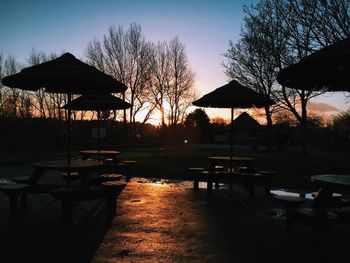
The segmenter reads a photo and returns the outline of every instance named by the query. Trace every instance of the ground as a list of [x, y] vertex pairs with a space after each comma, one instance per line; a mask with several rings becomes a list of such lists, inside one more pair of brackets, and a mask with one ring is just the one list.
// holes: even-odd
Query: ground
[[208, 199], [204, 189], [197, 192], [180, 184], [156, 184], [131, 182], [119, 198], [118, 212], [103, 241], [100, 245], [93, 259], [94, 263], [107, 262], [259, 262], [309, 262], [332, 259], [336, 259], [343, 251], [346, 238], [349, 234], [349, 228], [342, 226], [342, 231], [335, 228], [325, 234], [325, 242], [326, 252], [313, 246], [313, 235], [310, 229], [297, 225], [294, 238], [286, 237], [284, 219], [273, 215], [272, 210], [280, 205], [269, 197], [264, 196], [261, 191], [256, 200], [249, 199], [245, 189], [236, 186], [233, 193], [223, 189], [215, 192], [212, 199]]
[[256, 199], [250, 199], [246, 190], [240, 185], [235, 185], [233, 192], [224, 189], [214, 190], [212, 198], [208, 198], [205, 189], [193, 190], [190, 182], [156, 181], [134, 178], [118, 198], [116, 215], [111, 222], [105, 219], [106, 212], [102, 200], [80, 204], [76, 209], [74, 225], [70, 227], [62, 225], [60, 203], [49, 194], [35, 194], [30, 197], [28, 208], [20, 213], [18, 221], [11, 224], [7, 219], [8, 198], [0, 193], [0, 241], [1, 249], [0, 262], [165, 262], [310, 262], [331, 262], [339, 260], [348, 253], [348, 240], [350, 233], [349, 225], [338, 225], [326, 231], [323, 247], [316, 247], [313, 234], [309, 228], [296, 224], [294, 238], [287, 237], [285, 233], [284, 217], [279, 216], [283, 211], [279, 203], [269, 196], [265, 196], [262, 188], [258, 188]]

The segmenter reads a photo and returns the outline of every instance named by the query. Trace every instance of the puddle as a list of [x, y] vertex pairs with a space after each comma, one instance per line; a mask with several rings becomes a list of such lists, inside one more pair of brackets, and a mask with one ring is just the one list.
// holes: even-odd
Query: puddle
[[13, 181], [5, 178], [0, 178], [0, 185], [13, 184], [17, 184]]
[[312, 193], [307, 193], [303, 194], [289, 191], [285, 189], [277, 189], [275, 190], [271, 190], [271, 194], [276, 195], [283, 195], [299, 197], [305, 197], [303, 198], [312, 200], [315, 198], [312, 195]]

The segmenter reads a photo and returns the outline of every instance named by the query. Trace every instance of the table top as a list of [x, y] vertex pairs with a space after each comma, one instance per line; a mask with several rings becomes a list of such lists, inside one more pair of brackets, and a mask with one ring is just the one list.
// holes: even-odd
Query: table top
[[37, 168], [48, 169], [67, 170], [65, 169], [71, 170], [76, 169], [74, 170], [84, 169], [88, 169], [101, 166], [101, 163], [97, 161], [91, 160], [73, 160], [69, 163], [65, 160], [61, 160], [57, 161], [48, 161], [33, 163], [32, 166]]
[[318, 175], [312, 176], [312, 180], [316, 181], [315, 182], [330, 184], [330, 185], [348, 187], [350, 188], [350, 175], [346, 175], [328, 174], [321, 174], [323, 175]]
[[120, 153], [119, 151], [111, 150], [84, 150], [80, 151], [81, 154], [85, 154], [96, 155], [100, 154], [101, 155], [116, 155]]
[[233, 156], [232, 158], [229, 156], [212, 156], [208, 157], [209, 160], [216, 161], [232, 161], [230, 160], [235, 161], [254, 161], [255, 159], [256, 158], [246, 157]]

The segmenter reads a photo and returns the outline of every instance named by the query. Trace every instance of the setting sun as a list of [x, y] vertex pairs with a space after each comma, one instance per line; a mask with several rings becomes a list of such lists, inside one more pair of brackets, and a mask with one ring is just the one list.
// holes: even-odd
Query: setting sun
[[153, 125], [157, 126], [161, 125], [162, 120], [162, 116], [160, 111], [158, 110], [157, 110], [151, 115], [150, 119], [147, 122]]

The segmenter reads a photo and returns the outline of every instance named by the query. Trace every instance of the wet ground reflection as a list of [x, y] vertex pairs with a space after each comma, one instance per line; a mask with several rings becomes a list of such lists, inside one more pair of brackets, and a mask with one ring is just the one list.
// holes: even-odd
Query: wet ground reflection
[[[312, 239], [310, 231], [300, 240], [289, 240], [285, 235], [285, 226], [284, 221], [279, 219], [284, 215], [281, 209], [274, 214], [280, 217], [268, 216], [262, 212], [279, 206], [270, 196], [264, 196], [263, 187], [256, 200], [250, 200], [246, 190], [235, 185], [234, 191], [216, 191], [209, 203], [206, 190], [193, 191], [193, 182], [187, 181], [148, 179], [134, 178], [120, 196], [118, 203], [117, 215], [95, 256], [93, 262], [234, 262], [256, 262], [260, 261], [279, 262], [282, 257], [284, 262], [311, 262], [311, 252], [307, 245]], [[273, 248], [273, 258], [266, 252]], [[204, 182], [201, 188], [207, 188]], [[255, 253], [251, 253], [253, 248]]]
[[274, 189], [276, 190], [271, 190], [271, 194], [276, 195], [284, 195], [300, 197], [304, 197], [306, 199], [313, 200], [314, 198], [313, 194], [312, 192], [308, 193], [302, 193], [292, 192], [285, 189]]

